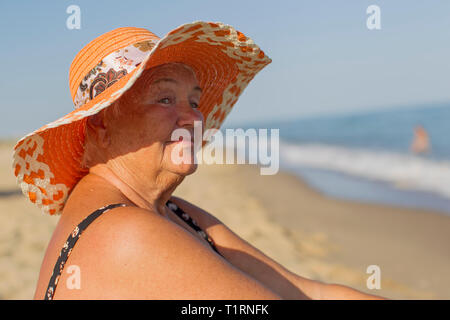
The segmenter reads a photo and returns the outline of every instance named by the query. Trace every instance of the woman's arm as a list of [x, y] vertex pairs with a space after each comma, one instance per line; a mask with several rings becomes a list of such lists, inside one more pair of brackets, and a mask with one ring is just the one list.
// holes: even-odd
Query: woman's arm
[[319, 295], [318, 299], [329, 300], [386, 300], [386, 298], [379, 296], [367, 294], [346, 286], [337, 284], [330, 284], [320, 283]]
[[380, 299], [381, 297], [366, 294], [345, 286], [334, 284], [327, 284], [317, 281], [307, 279], [293, 273], [241, 238], [226, 226], [218, 219], [202, 209], [178, 197], [172, 197], [171, 200], [173, 201], [196, 220], [200, 227], [204, 229], [214, 241], [216, 246], [222, 255], [233, 265], [260, 282], [278, 294], [284, 299]]

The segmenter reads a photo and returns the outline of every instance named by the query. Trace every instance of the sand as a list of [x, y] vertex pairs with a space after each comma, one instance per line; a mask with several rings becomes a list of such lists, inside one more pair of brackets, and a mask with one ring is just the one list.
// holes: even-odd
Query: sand
[[[255, 165], [200, 165], [196, 173], [186, 178], [174, 193], [212, 213], [239, 235], [287, 268], [298, 275], [327, 282], [344, 284], [366, 292], [394, 299], [450, 299], [450, 217], [425, 210], [414, 210], [331, 199], [311, 189], [300, 179], [283, 171], [273, 176], [262, 176]], [[12, 174], [10, 157], [12, 144], [0, 143], [0, 299], [32, 299], [43, 255], [58, 218], [44, 215], [19, 192]], [[381, 271], [381, 289], [369, 290], [365, 284], [369, 275], [366, 270], [369, 265], [378, 265]]]

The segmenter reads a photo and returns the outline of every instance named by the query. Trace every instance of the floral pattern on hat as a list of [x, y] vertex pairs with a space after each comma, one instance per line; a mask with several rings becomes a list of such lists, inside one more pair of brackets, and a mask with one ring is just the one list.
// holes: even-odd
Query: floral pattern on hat
[[139, 42], [133, 45], [134, 46], [140, 49], [141, 51], [146, 52], [150, 51], [156, 44], [154, 42], [150, 41], [142, 41], [144, 42]]
[[105, 57], [86, 74], [79, 85], [76, 95], [74, 99], [75, 108], [78, 108], [95, 98], [96, 96], [115, 83], [119, 79], [133, 70], [147, 57], [150, 52], [157, 44], [153, 41], [149, 40], [136, 43], [114, 51]]
[[114, 84], [115, 83], [122, 77], [127, 74], [127, 70], [126, 69], [122, 69], [116, 72], [114, 69], [110, 68], [106, 73], [100, 73], [93, 79], [89, 89], [89, 95], [90, 99], [92, 99], [107, 88]]

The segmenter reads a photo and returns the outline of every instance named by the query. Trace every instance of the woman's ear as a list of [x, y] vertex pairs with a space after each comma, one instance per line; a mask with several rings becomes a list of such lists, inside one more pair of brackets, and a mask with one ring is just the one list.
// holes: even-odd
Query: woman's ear
[[105, 108], [98, 113], [91, 116], [87, 119], [87, 125], [90, 130], [93, 134], [93, 138], [96, 139], [97, 146], [105, 148], [108, 147], [111, 141], [109, 136], [105, 119]]

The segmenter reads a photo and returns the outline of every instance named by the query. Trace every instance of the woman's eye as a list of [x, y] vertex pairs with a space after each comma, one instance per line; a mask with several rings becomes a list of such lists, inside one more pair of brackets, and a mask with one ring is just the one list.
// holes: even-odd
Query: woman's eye
[[170, 102], [170, 98], [162, 98], [164, 99], [160, 99], [158, 102], [165, 104], [171, 103]]
[[196, 102], [192, 102], [191, 105], [193, 108], [198, 108], [199, 106]]
[[[163, 98], [159, 100], [158, 99], [158, 103], [167, 104], [171, 104], [173, 101], [174, 100], [168, 97], [164, 97], [166, 98]], [[192, 108], [197, 108], [199, 107], [198, 103], [194, 102], [192, 102], [190, 103]]]

